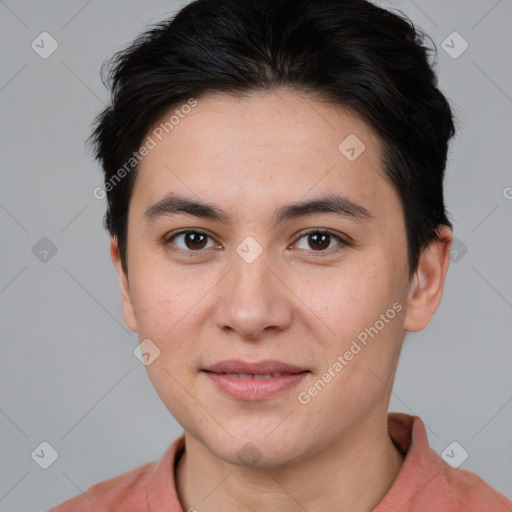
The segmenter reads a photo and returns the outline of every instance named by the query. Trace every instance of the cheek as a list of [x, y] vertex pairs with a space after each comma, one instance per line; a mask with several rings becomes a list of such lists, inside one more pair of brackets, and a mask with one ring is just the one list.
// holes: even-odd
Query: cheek
[[200, 292], [186, 274], [177, 270], [164, 265], [156, 264], [150, 260], [146, 262], [142, 261], [134, 261], [134, 281], [131, 285], [132, 302], [140, 330], [140, 336], [151, 334], [160, 340], [165, 339], [165, 335], [194, 305], [197, 300], [196, 295]]
[[141, 280], [144, 286], [132, 287], [132, 302], [139, 329], [139, 335], [142, 337], [149, 337], [156, 343], [160, 343], [166, 331], [172, 326], [173, 314], [176, 310], [176, 305], [177, 299], [173, 297], [165, 283], [160, 280], [154, 279], [154, 276], [148, 276], [148, 279]]
[[187, 276], [174, 271], [166, 273], [155, 271], [149, 271], [144, 274], [140, 272], [137, 284], [132, 289], [132, 300], [139, 330], [140, 339], [149, 339], [160, 349], [160, 355], [155, 364], [147, 367], [149, 374], [159, 371], [163, 372], [161, 377], [166, 379], [164, 368], [175, 374], [185, 374], [183, 369], [194, 363], [197, 357], [198, 333], [194, 331], [194, 326], [204, 324], [204, 313], [201, 299], [205, 294], [208, 288], [208, 280], [194, 280]]
[[371, 366], [376, 369], [382, 368], [385, 373], [395, 358], [396, 348], [401, 344], [404, 307], [400, 284], [403, 279], [400, 268], [382, 258], [380, 265], [361, 261], [359, 265], [342, 270], [338, 269], [327, 279], [317, 281], [324, 286], [302, 288], [301, 294], [308, 298], [308, 305], [322, 321], [317, 324], [327, 326], [324, 336], [319, 336], [319, 342], [323, 344], [325, 358], [324, 363], [329, 367], [335, 362], [338, 356], [347, 353], [348, 366], [356, 368]]
[[315, 283], [303, 283], [299, 295], [307, 298], [307, 304], [325, 323], [337, 335], [343, 338], [354, 333], [353, 329], [363, 327], [372, 321], [373, 323], [391, 294], [387, 281], [382, 279], [383, 273], [369, 265], [358, 264], [334, 269], [331, 274], [319, 278]]
[[183, 414], [180, 404], [190, 404], [190, 397], [184, 390], [192, 389], [193, 379], [189, 369], [196, 359], [198, 351], [197, 339], [187, 326], [190, 316], [194, 314], [193, 306], [198, 300], [190, 290], [191, 282], [186, 283], [183, 279], [165, 278], [155, 272], [149, 272], [144, 276], [140, 275], [139, 284], [133, 291], [135, 296], [135, 314], [138, 322], [140, 339], [150, 339], [158, 348], [160, 355], [145, 369], [157, 393], [175, 417], [181, 418]]

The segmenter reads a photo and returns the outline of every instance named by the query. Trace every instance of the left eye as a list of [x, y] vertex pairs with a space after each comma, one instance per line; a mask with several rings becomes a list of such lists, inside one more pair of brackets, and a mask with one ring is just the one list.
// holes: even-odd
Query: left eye
[[[315, 230], [305, 233], [303, 233], [299, 240], [306, 239], [306, 244], [316, 252], [325, 252], [326, 250], [331, 248], [330, 245], [333, 240], [334, 239], [338, 241], [340, 246], [344, 245], [344, 241], [338, 236], [326, 231]], [[303, 249], [308, 249], [308, 247], [297, 247]]]

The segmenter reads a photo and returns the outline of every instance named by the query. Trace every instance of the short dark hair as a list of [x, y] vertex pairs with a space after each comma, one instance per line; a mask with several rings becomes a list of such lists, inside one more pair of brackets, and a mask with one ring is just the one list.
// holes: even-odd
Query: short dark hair
[[[382, 160], [386, 178], [400, 195], [405, 220], [410, 278], [416, 272], [421, 252], [433, 240], [440, 240], [438, 230], [441, 225], [452, 227], [445, 210], [443, 194], [443, 181], [449, 141], [455, 132], [453, 117], [448, 101], [438, 88], [437, 78], [429, 62], [430, 53], [436, 55], [436, 49], [423, 45], [425, 36], [403, 13], [395, 14], [364, 0], [195, 0], [187, 5], [174, 16], [154, 24], [126, 48], [118, 52], [102, 65], [102, 80], [112, 90], [112, 104], [96, 117], [94, 129], [88, 140], [104, 170], [108, 206], [103, 225], [117, 239], [123, 268], [127, 271], [127, 229], [128, 209], [137, 167], [132, 157], [153, 125], [170, 109], [190, 99], [212, 92], [242, 95], [287, 86], [302, 92], [315, 94], [329, 102], [347, 107], [358, 113], [380, 136], [383, 143]], [[130, 160], [134, 170], [113, 185], [112, 178]]]

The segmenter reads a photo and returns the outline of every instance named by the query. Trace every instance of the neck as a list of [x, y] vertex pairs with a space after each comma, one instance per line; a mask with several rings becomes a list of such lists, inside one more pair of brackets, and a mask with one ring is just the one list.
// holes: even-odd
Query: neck
[[392, 442], [387, 433], [387, 417], [376, 426], [374, 419], [358, 426], [325, 450], [294, 463], [271, 469], [254, 467], [248, 468], [228, 463], [216, 457], [199, 441], [189, 434], [185, 434], [185, 451], [176, 468], [176, 489], [184, 510], [195, 509], [210, 512], [223, 512], [272, 510], [276, 512], [295, 512], [300, 509], [315, 512], [334, 510], [341, 512], [367, 512], [376, 507], [393, 484], [405, 459]]

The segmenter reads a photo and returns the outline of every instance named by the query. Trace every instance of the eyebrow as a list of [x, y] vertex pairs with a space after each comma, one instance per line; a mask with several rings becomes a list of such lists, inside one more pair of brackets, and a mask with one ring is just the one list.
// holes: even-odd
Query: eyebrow
[[[321, 213], [329, 213], [338, 215], [351, 220], [362, 221], [373, 220], [373, 216], [365, 207], [342, 195], [328, 194], [314, 199], [290, 203], [278, 208], [274, 213], [273, 217], [276, 224], [284, 221]], [[229, 223], [232, 219], [224, 210], [212, 204], [192, 199], [175, 194], [170, 194], [147, 209], [144, 214], [144, 218], [151, 223], [162, 217], [166, 217], [178, 214], [184, 214], [225, 223]]]

